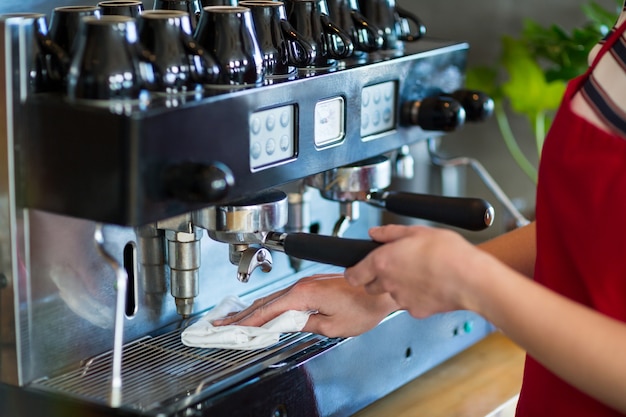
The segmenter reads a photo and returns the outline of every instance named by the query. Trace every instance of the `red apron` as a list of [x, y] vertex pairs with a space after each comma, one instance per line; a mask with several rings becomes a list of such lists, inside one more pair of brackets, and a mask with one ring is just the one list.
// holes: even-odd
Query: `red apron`
[[[626, 322], [626, 138], [605, 132], [571, 111], [570, 102], [574, 95], [582, 86], [600, 58], [619, 38], [626, 27], [623, 23], [607, 40], [588, 72], [570, 82], [559, 110], [546, 139], [542, 153], [536, 203], [537, 249], [535, 280], [549, 288], [606, 315]], [[621, 414], [611, 409], [566, 383], [528, 356], [526, 362], [523, 384], [517, 410], [518, 417], [553, 416], [617, 416]], [[577, 323], [563, 317], [562, 325], [576, 327]], [[612, 335], [606, 334], [606, 342], [610, 343]]]

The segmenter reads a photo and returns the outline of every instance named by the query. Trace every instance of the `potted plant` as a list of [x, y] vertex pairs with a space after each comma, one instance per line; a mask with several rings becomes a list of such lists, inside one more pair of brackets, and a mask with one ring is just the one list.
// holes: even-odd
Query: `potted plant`
[[508, 110], [525, 117], [532, 127], [539, 157], [545, 136], [556, 110], [560, 103], [568, 81], [585, 71], [588, 66], [587, 56], [591, 48], [611, 30], [622, 8], [622, 0], [616, 0], [616, 9], [608, 10], [594, 1], [582, 6], [587, 22], [581, 27], [575, 28], [569, 32], [557, 25], [545, 27], [529, 19], [525, 20], [520, 37], [503, 36], [501, 40], [501, 56], [494, 66], [468, 68], [466, 84], [468, 88], [485, 92], [493, 98], [495, 103], [494, 114], [500, 132], [508, 150], [515, 161], [529, 178], [536, 183], [537, 179], [537, 168], [521, 150], [515, 132], [510, 128]]

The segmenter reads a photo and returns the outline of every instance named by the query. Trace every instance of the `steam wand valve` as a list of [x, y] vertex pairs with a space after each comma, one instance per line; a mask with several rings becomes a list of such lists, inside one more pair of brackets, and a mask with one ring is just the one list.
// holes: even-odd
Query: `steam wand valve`
[[401, 116], [403, 123], [418, 126], [427, 131], [441, 131], [448, 132], [457, 130], [467, 122], [477, 122], [484, 121], [492, 115], [494, 110], [494, 100], [484, 93], [478, 91], [461, 89], [450, 93], [442, 93], [413, 101], [409, 101], [403, 104]]
[[492, 116], [495, 105], [493, 99], [483, 92], [472, 90], [461, 89], [455, 91], [452, 93], [442, 93], [440, 97], [449, 97], [459, 102], [464, 109], [466, 114], [466, 122], [480, 122], [485, 120]]
[[464, 125], [466, 117], [466, 112], [463, 106], [455, 98], [438, 95], [422, 98], [424, 99], [404, 103], [401, 110], [401, 118], [403, 123], [407, 125], [419, 126], [426, 131], [440, 131], [449, 132], [457, 130]]

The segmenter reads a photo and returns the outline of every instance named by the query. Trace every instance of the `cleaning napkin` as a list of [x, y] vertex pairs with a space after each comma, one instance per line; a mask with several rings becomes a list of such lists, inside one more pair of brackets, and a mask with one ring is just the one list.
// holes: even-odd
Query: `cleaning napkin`
[[204, 316], [183, 331], [181, 337], [182, 343], [187, 346], [194, 347], [245, 350], [261, 349], [270, 346], [278, 341], [281, 333], [297, 332], [302, 330], [312, 312], [289, 310], [260, 327], [255, 327], [235, 325], [219, 326], [212, 326], [212, 321], [226, 316], [230, 313], [244, 310], [248, 306], [236, 296], [229, 296], [224, 299]]

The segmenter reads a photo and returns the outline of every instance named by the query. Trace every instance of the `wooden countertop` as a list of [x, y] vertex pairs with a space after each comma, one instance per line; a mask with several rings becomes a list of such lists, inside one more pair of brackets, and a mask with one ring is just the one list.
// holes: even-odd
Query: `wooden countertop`
[[525, 356], [525, 352], [499, 332], [495, 332], [471, 347], [412, 381], [357, 413], [354, 417], [378, 417], [382, 416], [405, 417], [469, 417], [502, 416], [509, 415], [514, 410], [515, 400], [520, 391]]

